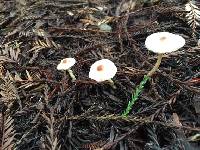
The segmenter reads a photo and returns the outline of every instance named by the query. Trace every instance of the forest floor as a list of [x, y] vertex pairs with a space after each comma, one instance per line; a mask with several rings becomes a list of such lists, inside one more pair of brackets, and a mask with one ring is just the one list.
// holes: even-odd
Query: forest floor
[[[197, 28], [189, 25], [186, 16], [185, 6], [186, 2], [167, 1], [155, 0], [155, 2], [127, 0], [60, 0], [56, 2], [49, 0], [17, 0], [15, 1], [4, 1], [0, 3], [0, 111], [0, 149], [5, 150], [15, 149], [20, 150], [35, 150], [39, 149], [54, 150], [60, 149], [65, 150], [140, 150], [144, 149], [151, 150], [188, 150], [199, 149], [200, 145], [200, 48], [198, 44]], [[126, 108], [136, 87], [156, 62], [157, 55], [147, 50], [144, 43], [147, 36], [159, 31], [165, 31], [181, 35], [186, 41], [185, 46], [176, 52], [165, 54], [158, 70], [146, 84], [143, 91], [134, 105], [129, 115], [125, 118], [121, 115]], [[90, 66], [96, 61], [104, 58], [108, 59], [114, 62], [117, 67], [117, 73], [113, 80], [117, 88], [115, 89], [105, 82], [98, 83], [88, 77]], [[78, 62], [71, 68], [77, 79], [72, 83], [70, 76], [62, 71], [57, 70], [57, 66], [61, 59], [72, 56]]]

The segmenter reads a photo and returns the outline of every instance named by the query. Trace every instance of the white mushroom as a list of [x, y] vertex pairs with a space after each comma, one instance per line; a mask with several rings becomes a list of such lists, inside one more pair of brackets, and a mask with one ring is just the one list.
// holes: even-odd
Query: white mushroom
[[155, 72], [158, 68], [161, 62], [163, 53], [167, 53], [175, 51], [184, 46], [185, 42], [185, 39], [178, 35], [167, 32], [157, 32], [159, 33], [154, 33], [147, 37], [145, 43], [146, 48], [153, 52], [158, 53], [158, 56], [157, 61], [153, 68], [151, 69], [147, 75], [145, 75], [143, 79], [137, 87], [132, 96], [131, 99], [128, 104], [126, 109], [123, 113], [122, 116], [127, 117], [130, 112], [132, 108], [132, 107], [137, 100], [144, 87], [144, 86], [146, 83]]
[[113, 86], [115, 85], [114, 84], [112, 80], [110, 79], [114, 77], [117, 71], [117, 68], [113, 62], [107, 59], [103, 59], [98, 61], [97, 61], [93, 64], [92, 65], [90, 69], [89, 75], [89, 79], [90, 78], [97, 81], [98, 82], [102, 82], [107, 80], [113, 87], [113, 88], [117, 88]]
[[150, 35], [146, 38], [145, 45], [147, 49], [154, 52], [155, 53], [169, 53], [175, 51], [179, 49], [185, 45], [185, 39], [182, 37], [178, 35], [172, 33], [166, 32], [157, 32], [159, 33], [154, 33]]
[[166, 32], [157, 32], [159, 33], [154, 33], [147, 37], [145, 43], [146, 48], [151, 51], [155, 53], [158, 53], [158, 56], [157, 61], [153, 69], [146, 75], [150, 77], [158, 68], [160, 64], [162, 59], [162, 55], [165, 53], [169, 53], [175, 51], [179, 49], [185, 45], [185, 39], [182, 37], [178, 35], [172, 33]]
[[72, 79], [72, 81], [76, 80], [76, 78], [73, 73], [71, 69], [70, 69], [76, 62], [77, 61], [73, 58], [64, 58], [66, 59], [62, 59], [61, 61], [57, 66], [57, 70], [67, 70], [69, 74]]
[[66, 70], [73, 66], [76, 62], [77, 61], [73, 58], [64, 58], [66, 59], [62, 59], [61, 62], [57, 65], [57, 69], [60, 70]]

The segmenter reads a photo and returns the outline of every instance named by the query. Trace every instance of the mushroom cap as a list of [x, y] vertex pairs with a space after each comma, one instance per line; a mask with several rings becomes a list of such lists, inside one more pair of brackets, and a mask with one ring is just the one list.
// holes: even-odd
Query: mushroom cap
[[61, 61], [57, 66], [57, 70], [66, 70], [73, 66], [76, 62], [77, 61], [73, 58], [65, 58], [61, 60]]
[[101, 82], [107, 80], [108, 80], [114, 77], [117, 71], [117, 68], [113, 62], [107, 59], [102, 59], [98, 61], [97, 61], [93, 64], [91, 65], [89, 74], [89, 78], [90, 78], [97, 81], [97, 82]]
[[179, 49], [185, 45], [185, 39], [181, 36], [172, 33], [166, 32], [158, 32], [150, 35], [146, 38], [145, 45], [147, 49], [154, 52], [155, 53], [169, 53], [175, 51]]

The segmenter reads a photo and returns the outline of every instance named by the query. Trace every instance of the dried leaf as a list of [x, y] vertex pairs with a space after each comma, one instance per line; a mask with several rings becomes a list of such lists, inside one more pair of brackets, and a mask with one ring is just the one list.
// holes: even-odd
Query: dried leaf
[[14, 141], [15, 131], [13, 125], [14, 120], [11, 118], [13, 117], [7, 116], [4, 117], [4, 122], [2, 132], [3, 130], [2, 141], [2, 145], [1, 149], [4, 150], [10, 150], [14, 149]]

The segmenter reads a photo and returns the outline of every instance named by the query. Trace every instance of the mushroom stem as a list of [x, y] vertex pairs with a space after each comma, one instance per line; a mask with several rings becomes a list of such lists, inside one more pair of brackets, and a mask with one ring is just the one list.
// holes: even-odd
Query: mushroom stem
[[114, 85], [114, 83], [112, 79], [108, 79], [110, 80], [107, 80], [110, 85], [113, 89], [114, 89], [118, 88]]
[[75, 81], [76, 79], [75, 75], [74, 75], [72, 70], [71, 69], [67, 69], [67, 70], [69, 74], [72, 79], [72, 81]]
[[161, 52], [159, 55], [158, 53], [157, 61], [153, 68], [148, 72], [147, 76], [150, 77], [156, 72], [159, 67], [160, 66], [163, 54]]

